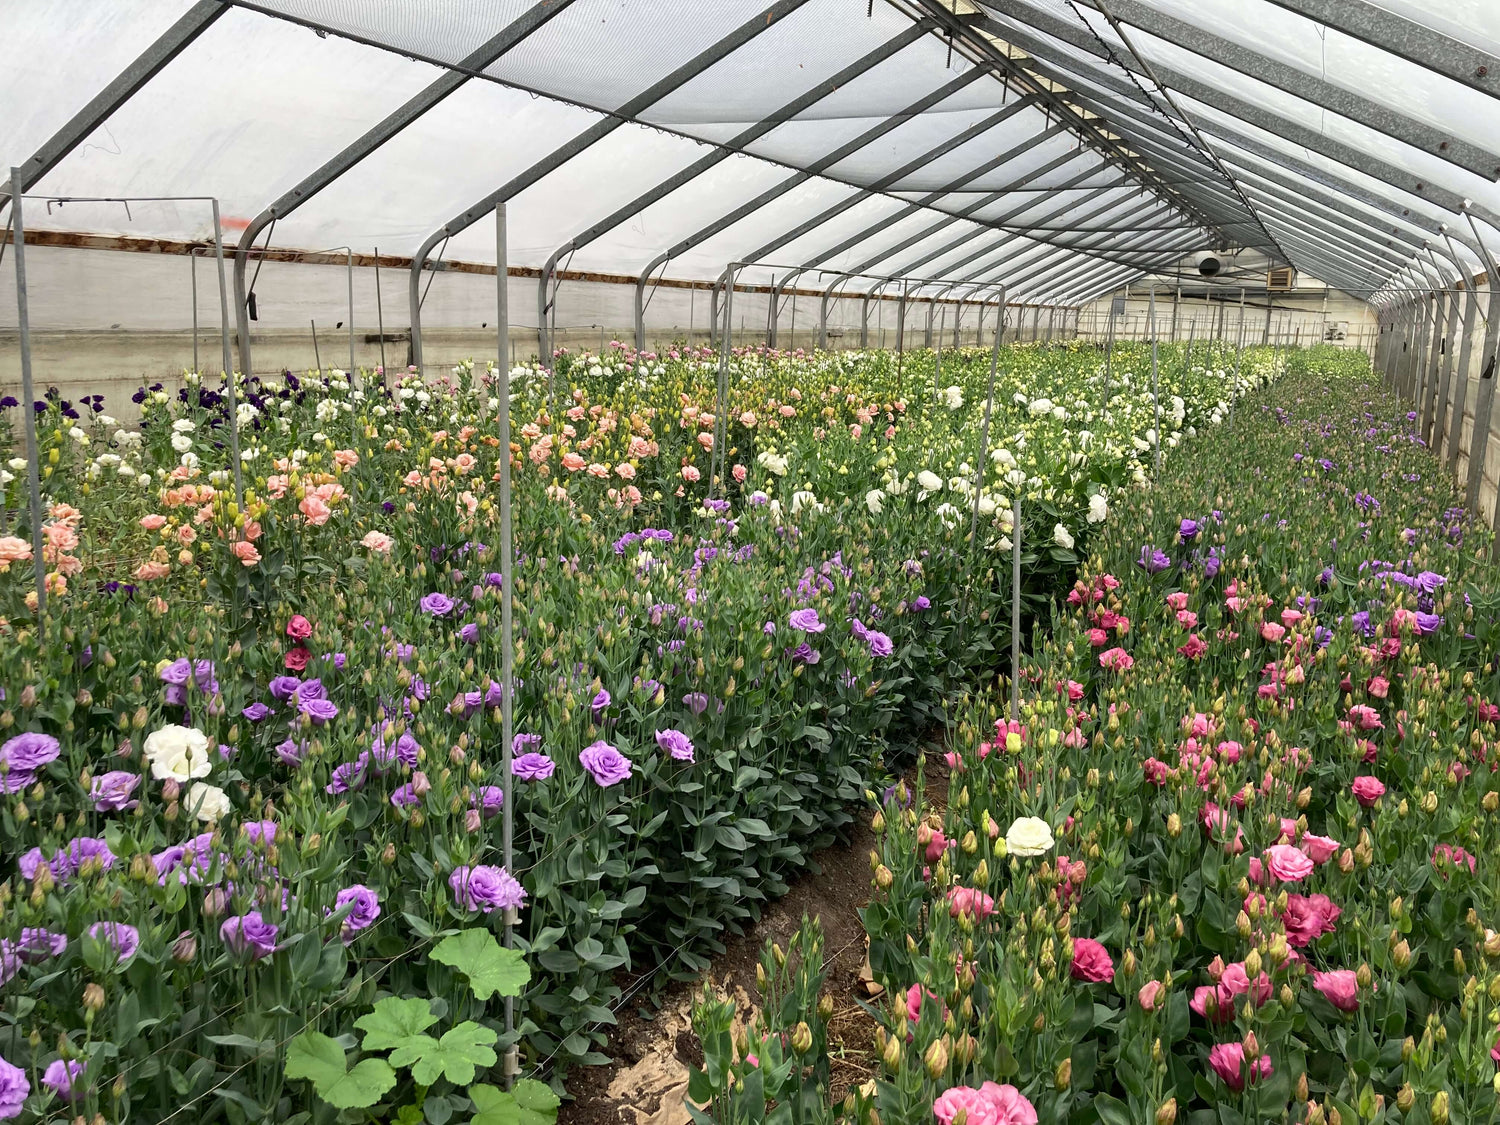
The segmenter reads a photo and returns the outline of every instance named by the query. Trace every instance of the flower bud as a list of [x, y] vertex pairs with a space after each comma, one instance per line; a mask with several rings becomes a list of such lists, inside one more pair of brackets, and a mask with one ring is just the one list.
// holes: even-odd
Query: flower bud
[[817, 1013], [820, 1019], [825, 1022], [831, 1019], [834, 1011], [834, 1001], [832, 995], [825, 993], [820, 999], [817, 1008]]
[[876, 869], [874, 879], [876, 886], [882, 890], [887, 890], [893, 885], [894, 877], [890, 869], [881, 863]]
[[1175, 1098], [1170, 1098], [1159, 1107], [1155, 1114], [1155, 1125], [1175, 1125], [1177, 1117], [1177, 1103]]
[[1404, 970], [1409, 967], [1412, 959], [1411, 949], [1408, 942], [1403, 939], [1392, 949], [1392, 960], [1398, 969]]
[[1416, 1043], [1414, 1037], [1408, 1035], [1402, 1043], [1401, 1056], [1403, 1063], [1407, 1063], [1411, 1061], [1416, 1049]]
[[86, 1012], [92, 1014], [102, 1010], [105, 1005], [106, 999], [104, 991], [101, 986], [92, 982], [85, 986], [82, 996], [82, 1005]]
[[193, 932], [184, 930], [173, 943], [171, 953], [172, 959], [179, 964], [187, 964], [195, 959], [197, 951], [197, 940]]
[[882, 1060], [886, 1068], [892, 1073], [899, 1073], [902, 1055], [899, 1037], [892, 1036], [888, 1040], [882, 1055]]
[[1236, 931], [1241, 938], [1249, 938], [1253, 930], [1251, 920], [1248, 914], [1243, 909], [1236, 915]]
[[1257, 980], [1262, 968], [1262, 961], [1259, 950], [1252, 948], [1244, 960], [1244, 970], [1251, 981]]
[[1440, 1090], [1433, 1098], [1430, 1111], [1430, 1119], [1433, 1125], [1448, 1125], [1450, 1117], [1449, 1112], [1449, 1096], [1447, 1090]]
[[805, 1021], [799, 1021], [791, 1036], [791, 1048], [798, 1055], [806, 1054], [813, 1046], [813, 1036], [811, 1030]]
[[[1180, 837], [1182, 830], [1182, 824], [1180, 815], [1174, 812], [1167, 817], [1167, 832], [1169, 836], [1174, 839]], [[1167, 1104], [1172, 1106], [1174, 1118], [1175, 1120], [1175, 1099]]]
[[465, 815], [465, 831], [471, 834], [476, 834], [481, 830], [482, 824], [482, 817], [479, 810], [470, 808]]
[[1307, 1104], [1305, 1119], [1306, 1125], [1327, 1125], [1327, 1118], [1321, 1105], [1310, 1100]]
[[1356, 981], [1359, 987], [1363, 989], [1367, 989], [1371, 987], [1373, 979], [1372, 971], [1369, 964], [1366, 962], [1360, 964], [1356, 971]]
[[1403, 1084], [1396, 1094], [1396, 1105], [1403, 1114], [1409, 1113], [1415, 1103], [1415, 1095], [1413, 1089], [1409, 1082]]
[[924, 1056], [924, 1064], [929, 1077], [937, 1079], [946, 1073], [949, 1063], [949, 1054], [941, 1039], [937, 1039], [931, 1044]]
[[396, 859], [396, 849], [393, 842], [388, 842], [382, 851], [381, 856], [381, 863], [388, 867], [393, 865]]
[[1054, 1076], [1054, 1088], [1059, 1091], [1066, 1091], [1071, 1086], [1072, 1062], [1071, 1057], [1063, 1059], [1056, 1068]]

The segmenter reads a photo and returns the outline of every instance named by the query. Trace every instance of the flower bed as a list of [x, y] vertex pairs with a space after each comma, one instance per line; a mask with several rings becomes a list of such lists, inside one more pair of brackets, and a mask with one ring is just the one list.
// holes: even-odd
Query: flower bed
[[[1111, 506], [1149, 468], [1151, 408], [1139, 351], [1116, 355], [1113, 401], [1100, 418], [1101, 358], [1093, 349], [1003, 349], [975, 543], [969, 540], [989, 354], [914, 355], [736, 356], [726, 419], [713, 418], [716, 364], [708, 354], [563, 358], [553, 403], [544, 372], [520, 371], [512, 406], [517, 558], [513, 574], [498, 560], [496, 400], [485, 377], [465, 367], [439, 385], [312, 380], [239, 386], [244, 505], [235, 503], [221, 387], [143, 388], [139, 427], [49, 398], [39, 415], [49, 613], [35, 620], [22, 463], [1, 477], [10, 529], [0, 541], [1, 830], [12, 867], [0, 889], [0, 976], [9, 1016], [0, 1034], [0, 1116], [82, 1111], [157, 1120], [184, 1111], [300, 1121], [308, 1087], [386, 1099], [370, 1112], [439, 1122], [482, 1101], [442, 1068], [417, 1068], [391, 1092], [400, 1052], [344, 1072], [335, 1057], [387, 1000], [413, 997], [504, 1032], [433, 950], [466, 925], [499, 929], [506, 909], [521, 907], [517, 941], [534, 973], [517, 1003], [517, 1035], [528, 1068], [595, 1061], [631, 970], [690, 975], [844, 824], [889, 750], [932, 724], [957, 686], [997, 670], [1008, 643], [1008, 598], [1009, 472], [1031, 481], [1023, 515], [1026, 588], [1032, 607], [1046, 604]], [[1186, 371], [1175, 355], [1162, 367], [1163, 425], [1168, 443], [1223, 416], [1235, 391], [1222, 369]], [[516, 618], [515, 776], [500, 777], [500, 600], [510, 594]], [[516, 816], [514, 870], [501, 867], [499, 816], [508, 800]], [[1240, 388], [1268, 378], [1276, 357], [1247, 352]], [[708, 490], [715, 431], [726, 445], [723, 499]], [[0, 437], [13, 444], [20, 426], [8, 409]]]
[[880, 1011], [881, 1077], [842, 1108], [861, 1122], [875, 1105], [884, 1125], [1074, 1122], [1489, 1121], [1495, 1116], [1500, 984], [1497, 902], [1496, 605], [1487, 531], [1459, 510], [1450, 479], [1416, 436], [1405, 407], [1369, 384], [1367, 364], [1319, 348], [1295, 358], [1291, 377], [1243, 404], [1230, 433], [1201, 436], [1155, 488], [1119, 505], [1026, 673], [1020, 721], [1007, 719], [1004, 700], [978, 699], [956, 727], [946, 808], [928, 809], [900, 786], [875, 799], [874, 901], [865, 913], [874, 971], [892, 999]]

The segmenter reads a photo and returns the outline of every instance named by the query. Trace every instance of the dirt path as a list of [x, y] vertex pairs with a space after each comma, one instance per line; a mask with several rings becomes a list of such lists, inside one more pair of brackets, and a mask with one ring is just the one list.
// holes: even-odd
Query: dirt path
[[[767, 938], [786, 946], [805, 915], [822, 919], [827, 975], [826, 989], [835, 999], [835, 1013], [830, 1022], [831, 1094], [834, 1101], [875, 1076], [875, 1061], [870, 1052], [876, 1025], [858, 1004], [869, 996], [860, 978], [866, 961], [865, 932], [857, 911], [870, 900], [869, 855], [874, 843], [867, 812], [861, 810], [847, 842], [831, 846], [813, 856], [814, 867], [793, 882], [787, 895], [769, 905], [758, 922], [743, 935], [728, 938], [726, 952], [716, 958], [708, 976], [717, 991], [734, 998], [741, 1019], [748, 1019], [755, 1006], [755, 966]], [[702, 1065], [701, 1047], [691, 1028], [691, 1008], [702, 987], [701, 981], [673, 984], [652, 1019], [642, 1018], [635, 1003], [627, 1006], [606, 1050], [617, 1060], [610, 1066], [579, 1069], [568, 1078], [574, 1100], [561, 1107], [558, 1125], [687, 1125], [691, 1118], [684, 1107], [689, 1069]], [[931, 748], [926, 751], [927, 791], [942, 798], [947, 792], [947, 769], [940, 753]]]

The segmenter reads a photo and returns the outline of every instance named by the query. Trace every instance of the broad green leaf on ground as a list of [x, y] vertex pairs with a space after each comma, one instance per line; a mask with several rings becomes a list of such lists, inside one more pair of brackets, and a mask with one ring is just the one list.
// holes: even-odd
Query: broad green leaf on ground
[[530, 1079], [519, 1079], [509, 1093], [487, 1084], [471, 1086], [467, 1093], [475, 1105], [476, 1113], [469, 1125], [554, 1125], [561, 1100], [546, 1084]]
[[431, 1086], [441, 1074], [457, 1085], [465, 1085], [473, 1081], [478, 1066], [488, 1067], [496, 1064], [497, 1056], [492, 1047], [498, 1037], [496, 1032], [471, 1021], [465, 1021], [445, 1033], [440, 1040], [425, 1034], [409, 1036], [395, 1047], [388, 1059], [393, 1066], [410, 1066], [414, 1081], [423, 1086]]
[[366, 1051], [385, 1050], [396, 1046], [404, 1040], [420, 1034], [438, 1021], [426, 999], [418, 998], [387, 997], [377, 1002], [371, 1011], [354, 1022], [355, 1026], [364, 1032], [363, 1047]]
[[482, 1002], [495, 995], [506, 996], [519, 996], [530, 979], [530, 969], [519, 951], [503, 948], [488, 930], [474, 928], [447, 937], [435, 947], [431, 954], [433, 960], [451, 966], [468, 976], [473, 995]]
[[373, 1105], [396, 1084], [396, 1075], [385, 1060], [367, 1057], [348, 1070], [345, 1053], [335, 1039], [317, 1032], [304, 1032], [291, 1041], [288, 1050], [285, 1069], [286, 1077], [308, 1079], [319, 1097], [338, 1109], [365, 1108]]

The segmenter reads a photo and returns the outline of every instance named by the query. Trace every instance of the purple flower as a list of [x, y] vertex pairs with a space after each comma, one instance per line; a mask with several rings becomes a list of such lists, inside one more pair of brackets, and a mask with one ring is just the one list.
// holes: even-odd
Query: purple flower
[[11, 793], [20, 791], [33, 783], [36, 770], [57, 759], [60, 753], [60, 743], [55, 737], [41, 732], [24, 732], [7, 740], [0, 748], [0, 791]]
[[420, 601], [420, 608], [423, 612], [436, 617], [444, 616], [454, 608], [454, 600], [439, 592], [434, 592], [423, 597]]
[[322, 726], [336, 718], [339, 713], [339, 708], [332, 701], [325, 698], [303, 699], [299, 703], [301, 712], [309, 717], [315, 726]]
[[274, 748], [276, 756], [283, 764], [294, 766], [300, 765], [307, 750], [307, 745], [305, 741], [300, 743], [289, 737]]
[[544, 754], [535, 752], [527, 752], [514, 758], [511, 767], [512, 775], [523, 780], [535, 781], [550, 778], [555, 771], [555, 762]]
[[40, 1082], [63, 1100], [73, 1102], [83, 1097], [86, 1092], [85, 1088], [74, 1089], [74, 1084], [84, 1072], [85, 1068], [84, 1064], [77, 1060], [64, 1060], [60, 1058], [47, 1065]]
[[42, 867], [47, 867], [50, 873], [51, 869], [39, 847], [34, 847], [19, 858], [18, 863], [18, 868], [23, 878], [29, 881], [34, 879], [38, 870]]
[[1415, 577], [1415, 585], [1420, 592], [1431, 596], [1441, 587], [1446, 584], [1446, 576], [1430, 571], [1422, 571]]
[[925, 611], [930, 608], [931, 602], [929, 598], [924, 595], [919, 595], [911, 604], [913, 609], [918, 612]]
[[1148, 545], [1143, 547], [1139, 557], [1136, 561], [1136, 565], [1144, 569], [1150, 575], [1155, 575], [1171, 567], [1171, 560], [1165, 553], [1160, 550]]
[[477, 623], [467, 623], [461, 627], [458, 633], [459, 639], [466, 644], [477, 644], [479, 636], [479, 629]]
[[50, 931], [44, 928], [23, 928], [18, 939], [13, 943], [6, 943], [11, 953], [22, 962], [34, 964], [60, 956], [65, 952], [68, 944], [66, 935]]
[[89, 937], [110, 947], [118, 963], [122, 963], [134, 956], [140, 945], [139, 931], [134, 927], [127, 924], [108, 921], [102, 921], [92, 925], [86, 931]]
[[1325, 588], [1332, 582], [1334, 575], [1334, 568], [1331, 566], [1327, 566], [1319, 573], [1317, 581], [1319, 586]]
[[1190, 518], [1183, 518], [1180, 523], [1179, 530], [1179, 536], [1184, 543], [1190, 542], [1198, 535], [1200, 528], [1198, 521]]
[[274, 698], [280, 701], [285, 701], [291, 698], [301, 686], [301, 680], [292, 676], [277, 676], [269, 682], [268, 689]]
[[496, 909], [518, 908], [524, 904], [526, 893], [517, 880], [505, 868], [488, 865], [467, 866], [456, 867], [450, 876], [449, 883], [459, 907], [469, 911], [480, 911], [487, 914]]
[[707, 710], [709, 699], [705, 693], [695, 692], [684, 695], [682, 702], [696, 715], [700, 715]]
[[657, 743], [660, 748], [668, 752], [673, 759], [690, 763], [694, 761], [694, 747], [687, 734], [675, 729], [656, 731], [655, 738]]
[[485, 583], [490, 586], [495, 587], [500, 587], [503, 583], [503, 575], [498, 572], [488, 572], [485, 577]]
[[524, 732], [515, 734], [512, 741], [512, 753], [518, 756], [526, 754], [529, 747], [540, 747], [543, 738], [538, 734]]
[[52, 865], [54, 876], [61, 881], [81, 871], [87, 866], [96, 865], [99, 870], [108, 870], [114, 866], [115, 857], [103, 838], [78, 837], [70, 841], [68, 845], [53, 856]]
[[327, 699], [327, 691], [320, 678], [312, 678], [300, 684], [295, 692], [295, 698], [299, 705], [305, 701]]
[[1416, 616], [1416, 623], [1418, 634], [1424, 636], [1433, 634], [1440, 628], [1443, 622], [1442, 616], [1428, 613], [1418, 612]]
[[815, 664], [819, 663], [821, 656], [820, 652], [810, 646], [811, 645], [804, 641], [791, 651], [790, 656], [794, 661], [809, 664]]
[[872, 655], [879, 657], [890, 657], [894, 651], [892, 638], [881, 632], [872, 630], [866, 635]]
[[[25, 1071], [0, 1056], [0, 1120], [18, 1117], [23, 1109], [23, 1105], [31, 1091], [30, 1084]], [[0, 978], [4, 975], [0, 969]]]
[[265, 922], [260, 912], [253, 910], [245, 914], [227, 918], [220, 928], [221, 939], [235, 956], [254, 961], [269, 955], [275, 951], [279, 928], [276, 924]]
[[331, 775], [330, 783], [325, 787], [325, 792], [335, 795], [363, 788], [370, 759], [369, 752], [362, 752], [354, 762], [345, 763], [335, 768]]
[[96, 812], [112, 812], [135, 808], [139, 802], [129, 798], [141, 780], [140, 776], [126, 771], [110, 771], [92, 778], [90, 785], [90, 796]]
[[390, 796], [390, 803], [397, 808], [408, 808], [419, 804], [421, 800], [420, 796], [416, 793], [414, 785], [409, 782], [397, 788]]
[[765, 621], [762, 631], [766, 636], [774, 635], [776, 629], [776, 624], [772, 621]]
[[251, 844], [262, 844], [269, 846], [274, 843], [277, 835], [277, 823], [270, 820], [246, 821], [242, 826], [241, 832]]
[[596, 719], [602, 711], [609, 707], [612, 701], [610, 694], [607, 690], [602, 689], [592, 698], [592, 709]]
[[478, 809], [486, 819], [493, 817], [502, 811], [504, 799], [504, 792], [499, 786], [487, 785], [478, 787], [471, 796], [471, 806]]
[[579, 756], [579, 762], [599, 787], [609, 787], [631, 777], [632, 763], [614, 747], [599, 739], [584, 749]]
[[819, 620], [817, 610], [809, 608], [791, 612], [789, 616], [789, 625], [793, 628], [806, 633], [819, 634], [826, 629], [826, 625]]
[[259, 723], [272, 714], [271, 708], [262, 702], [256, 701], [242, 710], [243, 717], [253, 723]]
[[159, 675], [161, 681], [170, 685], [184, 686], [193, 673], [192, 663], [186, 658], [179, 658], [166, 666]]
[[341, 924], [340, 934], [345, 945], [350, 944], [358, 933], [368, 928], [381, 914], [378, 894], [372, 889], [359, 883], [338, 891], [335, 901], [334, 914], [348, 906], [352, 908]]

